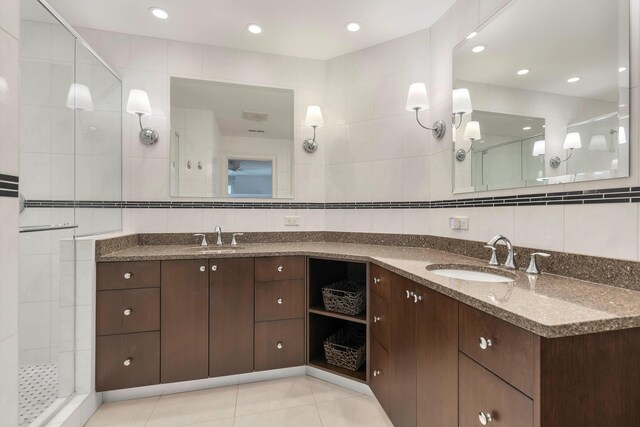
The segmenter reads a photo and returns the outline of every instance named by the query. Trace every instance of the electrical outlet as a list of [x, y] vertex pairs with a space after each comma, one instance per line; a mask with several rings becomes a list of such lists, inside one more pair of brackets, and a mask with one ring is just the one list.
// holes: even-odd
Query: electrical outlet
[[300, 220], [299, 216], [285, 216], [285, 226], [299, 226], [300, 224]]
[[464, 230], [469, 230], [469, 218], [467, 217], [459, 217], [459, 229]]
[[449, 225], [450, 229], [455, 230], [468, 230], [469, 228], [469, 218], [467, 217], [458, 216], [454, 217], [450, 217], [449, 220]]

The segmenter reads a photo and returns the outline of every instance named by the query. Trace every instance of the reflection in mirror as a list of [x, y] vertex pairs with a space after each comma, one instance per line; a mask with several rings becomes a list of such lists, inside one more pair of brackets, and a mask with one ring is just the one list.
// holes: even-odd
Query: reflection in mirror
[[475, 37], [466, 39], [455, 48], [453, 57], [454, 171], [453, 175], [455, 192], [460, 193], [624, 177], [629, 174], [629, 0], [594, 0], [587, 2], [580, 0], [512, 0], [506, 8], [478, 30]]
[[294, 95], [292, 90], [177, 78], [171, 77], [171, 195], [177, 197], [292, 198], [292, 191]]

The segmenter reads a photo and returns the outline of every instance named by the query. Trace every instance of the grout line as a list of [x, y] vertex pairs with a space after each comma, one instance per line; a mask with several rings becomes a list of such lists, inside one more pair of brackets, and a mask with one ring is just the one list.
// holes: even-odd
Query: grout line
[[157, 399], [152, 409], [147, 417], [145, 421], [145, 426], [147, 426], [151, 417], [155, 411], [160, 400], [160, 398], [163, 396], [157, 396]]

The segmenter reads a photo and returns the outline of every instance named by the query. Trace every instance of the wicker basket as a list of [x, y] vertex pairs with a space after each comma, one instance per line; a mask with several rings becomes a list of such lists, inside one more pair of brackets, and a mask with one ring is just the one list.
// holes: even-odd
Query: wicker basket
[[366, 309], [366, 287], [358, 282], [347, 280], [344, 280], [328, 285], [322, 288], [322, 294], [325, 307], [326, 310], [354, 316], [359, 314]]
[[325, 355], [327, 363], [353, 371], [357, 371], [364, 363], [366, 359], [366, 333], [362, 330], [351, 327], [342, 329], [325, 339], [324, 344]]

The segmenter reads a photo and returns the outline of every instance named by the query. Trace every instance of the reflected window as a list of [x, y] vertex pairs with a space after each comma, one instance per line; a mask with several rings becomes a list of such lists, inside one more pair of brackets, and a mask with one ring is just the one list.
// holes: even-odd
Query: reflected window
[[228, 182], [227, 188], [229, 197], [264, 198], [271, 198], [273, 194], [273, 160], [229, 159], [227, 168]]

